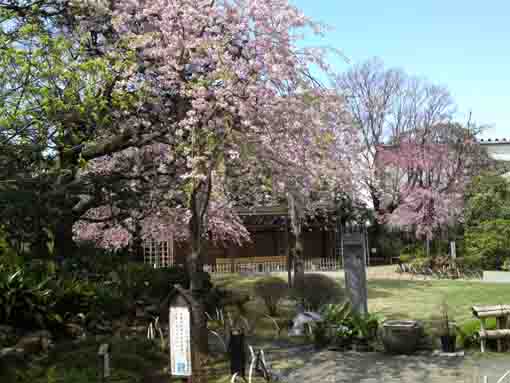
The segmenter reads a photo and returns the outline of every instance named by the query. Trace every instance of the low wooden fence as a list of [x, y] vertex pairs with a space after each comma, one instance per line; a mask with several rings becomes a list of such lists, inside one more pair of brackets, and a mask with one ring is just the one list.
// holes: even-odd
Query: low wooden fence
[[[210, 273], [260, 273], [283, 272], [287, 271], [287, 257], [252, 257], [250, 258], [218, 258], [215, 264], [204, 265], [204, 270]], [[306, 259], [304, 263], [305, 271], [331, 271], [340, 270], [342, 266], [341, 260], [330, 258], [317, 258], [315, 259]]]
[[[502, 352], [504, 347], [506, 350], [509, 346], [508, 342], [510, 338], [510, 325], [509, 321], [510, 317], [510, 305], [498, 305], [496, 306], [473, 306], [472, 309], [473, 315], [480, 320], [480, 329], [479, 334], [481, 342], [481, 351], [482, 353], [486, 351], [488, 339], [497, 339], [497, 351]], [[496, 318], [497, 329], [493, 330], [487, 330], [486, 320], [490, 318]]]

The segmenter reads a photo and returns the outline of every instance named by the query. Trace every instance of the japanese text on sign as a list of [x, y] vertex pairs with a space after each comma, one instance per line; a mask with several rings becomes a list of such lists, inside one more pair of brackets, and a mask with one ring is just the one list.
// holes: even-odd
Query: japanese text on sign
[[170, 339], [169, 344], [170, 348], [171, 368], [172, 375], [177, 376], [191, 376], [191, 350], [190, 327], [190, 312], [188, 308], [184, 307], [170, 307]]

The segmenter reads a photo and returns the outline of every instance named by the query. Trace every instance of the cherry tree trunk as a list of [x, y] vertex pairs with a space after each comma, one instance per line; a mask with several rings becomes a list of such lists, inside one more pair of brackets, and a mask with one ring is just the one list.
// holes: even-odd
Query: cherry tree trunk
[[284, 246], [286, 259], [287, 265], [286, 263], [287, 268], [288, 286], [289, 288], [293, 287], [292, 271], [293, 269], [293, 252], [291, 248], [289, 236], [289, 230], [288, 219], [286, 219], [285, 221], [284, 242]]
[[205, 368], [208, 357], [208, 335], [204, 301], [205, 292], [205, 282], [207, 278], [207, 274], [203, 272], [202, 257], [202, 239], [204, 215], [207, 209], [210, 193], [210, 185], [211, 179], [204, 189], [204, 185], [199, 185], [192, 194], [191, 203], [191, 210], [192, 214], [189, 226], [190, 233], [191, 251], [187, 264], [187, 269], [189, 274], [191, 294], [193, 298], [192, 307], [191, 329], [192, 339], [192, 365], [193, 383], [203, 383], [207, 382], [207, 376]]
[[289, 212], [293, 238], [293, 244], [292, 257], [294, 273], [294, 279], [292, 282], [293, 286], [298, 287], [304, 282], [304, 265], [303, 252], [302, 229], [302, 219], [304, 215], [304, 204], [302, 200], [302, 197], [299, 192], [293, 189], [293, 191], [288, 193]]
[[303, 247], [303, 243], [302, 236], [300, 232], [296, 233], [295, 234], [294, 249], [293, 253], [294, 253], [293, 257], [294, 271], [294, 280], [293, 282], [295, 286], [301, 286], [304, 282], [304, 276], [305, 272], [304, 268]]

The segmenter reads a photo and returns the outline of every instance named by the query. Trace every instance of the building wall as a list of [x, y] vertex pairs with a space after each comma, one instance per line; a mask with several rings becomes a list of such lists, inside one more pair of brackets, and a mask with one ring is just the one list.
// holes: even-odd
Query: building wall
[[[510, 164], [510, 140], [503, 140], [497, 141], [493, 140], [489, 141], [483, 140], [479, 143], [482, 147], [486, 148], [488, 155], [492, 158], [498, 161], [504, 161]], [[506, 177], [510, 177], [510, 172], [503, 175]]]
[[488, 153], [493, 159], [497, 160], [506, 161], [510, 161], [510, 142], [506, 143], [481, 143], [482, 146], [486, 148]]
[[[287, 238], [284, 231], [270, 230], [265, 231], [256, 231], [251, 233], [251, 237], [252, 241], [241, 247], [235, 246], [220, 247], [212, 245], [206, 246], [204, 253], [207, 258], [202, 261], [206, 264], [215, 264], [217, 258], [235, 258], [268, 257], [284, 256], [287, 254], [286, 245]], [[335, 253], [334, 248], [335, 242], [332, 233], [321, 230], [303, 232], [304, 252], [304, 258], [312, 258], [333, 257]], [[188, 245], [184, 244], [175, 244], [175, 262], [179, 264], [183, 264], [186, 258], [190, 253], [190, 249]], [[288, 234], [289, 241], [292, 236]]]

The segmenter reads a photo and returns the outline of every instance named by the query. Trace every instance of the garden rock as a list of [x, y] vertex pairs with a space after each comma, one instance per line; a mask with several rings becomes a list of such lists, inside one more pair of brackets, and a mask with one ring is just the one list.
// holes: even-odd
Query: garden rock
[[7, 368], [14, 368], [19, 365], [23, 364], [25, 361], [25, 354], [23, 349], [13, 347], [9, 348], [0, 349], [0, 370], [2, 371]]
[[65, 325], [65, 334], [73, 338], [81, 338], [85, 334], [85, 330], [84, 327], [79, 324], [75, 323], [69, 323]]
[[17, 343], [16, 348], [21, 349], [28, 354], [38, 353], [42, 351], [46, 352], [49, 348], [52, 340], [52, 336], [50, 332], [45, 330], [41, 330], [41, 331], [30, 333], [22, 337]]
[[315, 312], [304, 312], [298, 314], [294, 317], [292, 321], [293, 325], [289, 332], [289, 336], [300, 336], [304, 334], [305, 329], [305, 325], [313, 323], [322, 322], [322, 318], [321, 315]]

